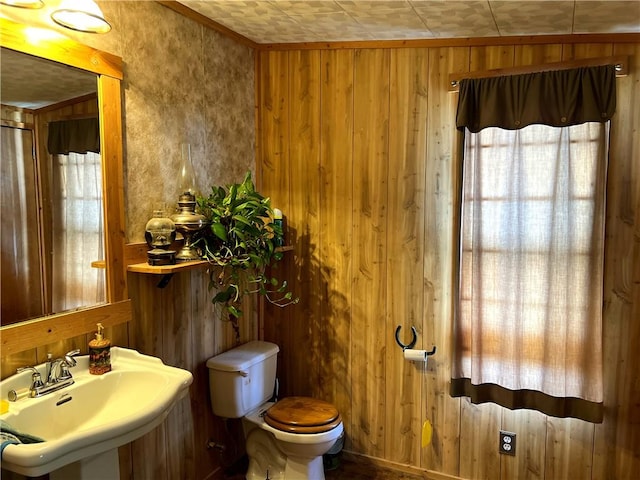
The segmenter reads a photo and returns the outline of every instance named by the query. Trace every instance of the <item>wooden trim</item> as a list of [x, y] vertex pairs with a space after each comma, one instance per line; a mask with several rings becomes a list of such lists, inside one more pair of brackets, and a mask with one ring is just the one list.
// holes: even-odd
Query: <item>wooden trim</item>
[[562, 70], [583, 67], [609, 65], [621, 66], [616, 71], [616, 76], [626, 76], [628, 71], [629, 59], [627, 55], [591, 58], [534, 65], [526, 65], [507, 68], [503, 68], [481, 71], [453, 73], [449, 75], [449, 87], [450, 91], [457, 90], [459, 81], [463, 79], [492, 78], [503, 76], [526, 74], [536, 73], [548, 71]]
[[[82, 95], [78, 97], [66, 100], [53, 104], [42, 107], [33, 111], [38, 114], [43, 114], [52, 111], [61, 109], [67, 106], [95, 99], [97, 103], [97, 91], [88, 94]], [[93, 118], [98, 118], [100, 114], [96, 113], [92, 114]], [[88, 117], [88, 115], [84, 115], [84, 119]], [[97, 89], [97, 82], [96, 84], [96, 91]]]
[[345, 459], [354, 463], [372, 465], [409, 474], [422, 476], [426, 480], [464, 480], [460, 477], [446, 474], [427, 469], [423, 469], [421, 468], [386, 460], [380, 458], [356, 453], [348, 450], [344, 450], [343, 453]]
[[123, 136], [121, 102], [121, 86], [120, 81], [108, 76], [100, 75], [98, 79], [98, 100], [100, 113], [101, 147], [102, 167], [104, 191], [103, 206], [106, 262], [107, 266], [107, 301], [116, 302], [128, 298], [126, 283], [126, 265], [124, 261], [125, 226], [123, 147]]
[[209, 18], [176, 1], [169, 1], [157, 0], [157, 3], [186, 17], [204, 26], [220, 33], [227, 37], [232, 39], [241, 44], [249, 47], [255, 49], [259, 48], [259, 44], [248, 38]]
[[129, 272], [147, 274], [159, 274], [164, 275], [176, 273], [181, 271], [190, 270], [196, 268], [205, 268], [211, 265], [205, 260], [196, 260], [198, 261], [193, 261], [177, 263], [173, 265], [155, 266], [150, 265], [147, 263], [142, 263], [129, 265], [127, 268]]
[[94, 331], [97, 322], [101, 322], [106, 328], [129, 322], [132, 317], [131, 300], [125, 300], [120, 302], [84, 309], [72, 312], [66, 312], [8, 326], [0, 328], [0, 348], [3, 357], [29, 349], [58, 342]]
[[437, 48], [460, 47], [472, 47], [518, 45], [565, 44], [606, 43], [640, 43], [640, 33], [626, 33], [624, 34], [588, 34], [517, 36], [464, 38], [444, 38], [401, 40], [330, 42], [285, 43], [275, 44], [256, 44], [256, 48], [260, 50], [317, 50], [353, 49], [386, 48], [394, 49], [403, 48]]
[[[79, 43], [53, 31], [19, 24], [0, 17], [0, 26], [2, 37], [2, 46], [7, 48], [68, 65], [102, 75], [107, 75], [121, 80], [123, 77], [122, 58]], [[35, 40], [33, 32], [41, 31], [47, 34]]]

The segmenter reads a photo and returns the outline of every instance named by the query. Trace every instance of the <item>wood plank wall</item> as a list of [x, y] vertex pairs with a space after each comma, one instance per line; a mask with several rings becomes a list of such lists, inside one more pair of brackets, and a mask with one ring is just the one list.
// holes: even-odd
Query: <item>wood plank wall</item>
[[[262, 189], [287, 216], [289, 241], [296, 248], [277, 269], [294, 287], [301, 303], [285, 310], [265, 308], [263, 337], [280, 345], [279, 371], [282, 394], [312, 395], [333, 402], [344, 416], [348, 450], [379, 462], [466, 479], [630, 479], [640, 471], [640, 381], [635, 367], [640, 360], [640, 167], [640, 44], [602, 43], [360, 49], [261, 51], [258, 60], [258, 169]], [[605, 421], [596, 425], [577, 420], [553, 418], [534, 411], [512, 411], [492, 404], [478, 405], [449, 396], [453, 286], [454, 229], [457, 185], [455, 111], [458, 94], [448, 92], [448, 74], [453, 73], [613, 55], [631, 55], [629, 76], [617, 79], [618, 107], [612, 126], [607, 210], [604, 321], [605, 382]], [[420, 333], [417, 348], [438, 348], [425, 370], [403, 360], [393, 332], [399, 324], [406, 342], [414, 325]], [[516, 457], [498, 455], [498, 433], [501, 428], [518, 433], [518, 449]], [[420, 443], [422, 424], [428, 420], [433, 424], [432, 444], [422, 449]]]
[[[210, 404], [208, 370], [205, 362], [211, 357], [235, 346], [235, 336], [229, 323], [220, 320], [220, 311], [213, 306], [208, 288], [209, 279], [204, 267], [175, 274], [164, 288], [158, 286], [163, 276], [129, 273], [128, 286], [133, 306], [133, 320], [129, 326], [130, 345], [138, 351], [161, 358], [165, 364], [176, 366], [191, 371], [194, 377], [189, 396], [176, 405], [165, 422], [153, 431], [131, 444], [131, 462], [121, 468], [121, 478], [162, 480], [222, 478], [223, 469], [244, 453], [244, 443], [241, 436], [241, 423], [237, 420], [224, 421], [213, 415]], [[249, 298], [242, 307], [245, 314], [240, 323], [242, 344], [258, 337], [257, 303]], [[226, 447], [222, 457], [217, 450], [206, 448], [209, 440]]]

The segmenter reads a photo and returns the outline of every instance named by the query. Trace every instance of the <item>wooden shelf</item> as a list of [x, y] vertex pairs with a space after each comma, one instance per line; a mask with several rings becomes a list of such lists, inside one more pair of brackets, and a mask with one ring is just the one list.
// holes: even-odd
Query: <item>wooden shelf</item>
[[[183, 262], [173, 265], [155, 266], [149, 265], [147, 262], [128, 265], [127, 269], [129, 272], [147, 274], [168, 275], [192, 269], [205, 267], [210, 265], [208, 261], [204, 260]], [[295, 247], [291, 246], [285, 246], [283, 247], [279, 247], [275, 250], [282, 252], [292, 251]]]
[[151, 274], [159, 274], [163, 275], [177, 273], [181, 271], [189, 270], [195, 268], [200, 268], [204, 266], [208, 266], [209, 262], [202, 260], [197, 261], [182, 262], [174, 265], [153, 266], [146, 263], [141, 263], [129, 265], [127, 268], [128, 271], [136, 273]]

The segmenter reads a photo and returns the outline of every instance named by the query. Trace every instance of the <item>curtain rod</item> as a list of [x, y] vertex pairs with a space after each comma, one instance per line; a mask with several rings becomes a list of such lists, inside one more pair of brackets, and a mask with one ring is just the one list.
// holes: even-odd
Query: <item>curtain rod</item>
[[618, 55], [618, 56], [602, 57], [574, 60], [536, 65], [529, 65], [481, 71], [453, 73], [449, 75], [449, 91], [458, 91], [459, 82], [464, 79], [491, 78], [502, 76], [536, 73], [548, 71], [562, 70], [583, 67], [610, 65], [614, 65], [616, 70], [616, 76], [626, 76], [628, 72], [628, 56], [624, 55]]

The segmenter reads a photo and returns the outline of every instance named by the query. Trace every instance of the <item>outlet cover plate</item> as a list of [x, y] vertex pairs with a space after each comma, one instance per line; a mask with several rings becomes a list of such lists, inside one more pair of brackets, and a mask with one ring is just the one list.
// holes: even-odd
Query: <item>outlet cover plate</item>
[[516, 434], [512, 432], [504, 431], [500, 430], [499, 449], [499, 453], [502, 454], [515, 456], [516, 452]]

